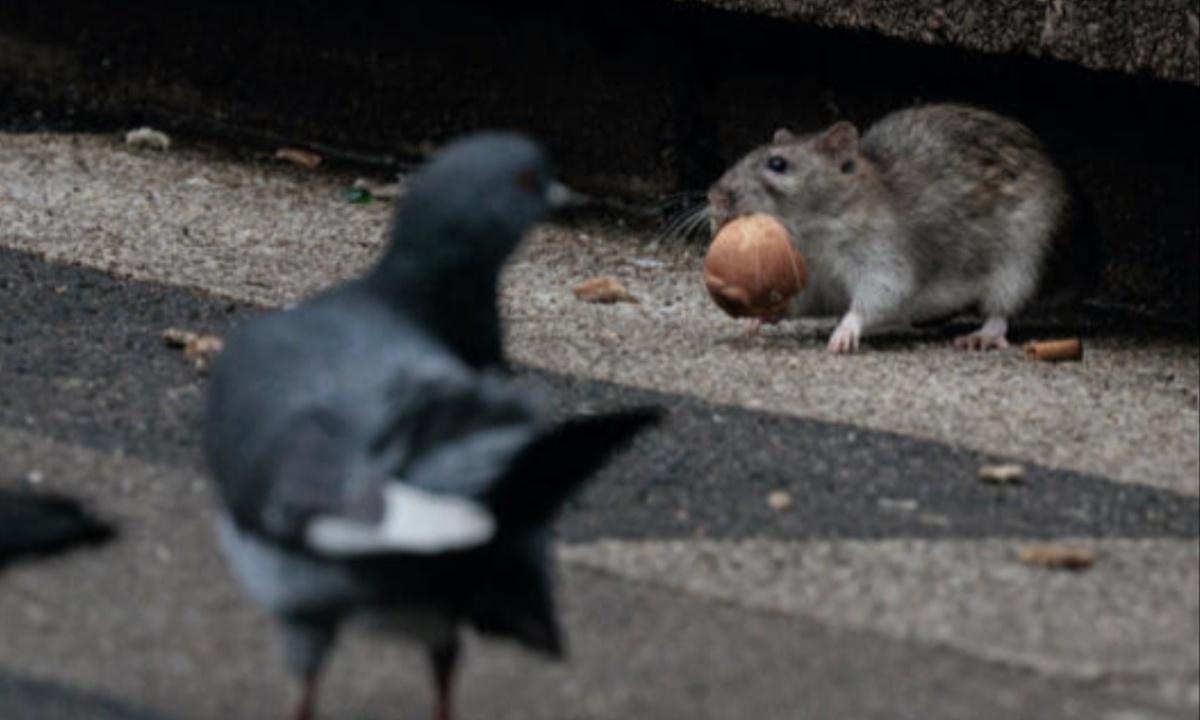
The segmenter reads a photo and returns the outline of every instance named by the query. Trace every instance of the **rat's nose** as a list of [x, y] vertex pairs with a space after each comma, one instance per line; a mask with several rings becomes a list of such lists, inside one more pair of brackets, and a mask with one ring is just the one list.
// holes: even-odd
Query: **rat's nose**
[[733, 209], [737, 198], [732, 190], [713, 188], [708, 194], [710, 226], [714, 233], [728, 220], [734, 215]]
[[736, 194], [731, 190], [713, 188], [708, 194], [708, 200], [712, 210], [718, 213], [724, 213], [729, 211], [736, 200]]

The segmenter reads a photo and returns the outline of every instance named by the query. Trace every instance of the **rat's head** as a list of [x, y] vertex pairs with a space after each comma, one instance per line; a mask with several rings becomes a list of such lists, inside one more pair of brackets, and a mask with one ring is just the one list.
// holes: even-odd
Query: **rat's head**
[[859, 154], [858, 130], [848, 122], [839, 122], [821, 133], [799, 137], [784, 129], [776, 131], [772, 142], [749, 153], [712, 186], [708, 195], [711, 221], [714, 233], [732, 218], [761, 212], [786, 221], [809, 216], [825, 215], [835, 212], [851, 198], [862, 181], [863, 163]]
[[564, 188], [553, 181], [550, 163], [541, 147], [530, 139], [517, 133], [490, 132], [471, 135], [451, 143], [440, 150], [414, 180], [411, 190], [400, 202], [397, 212], [392, 247], [388, 252], [443, 265], [481, 263], [498, 267], [513, 250], [530, 227], [544, 217], [549, 209], [560, 202]]

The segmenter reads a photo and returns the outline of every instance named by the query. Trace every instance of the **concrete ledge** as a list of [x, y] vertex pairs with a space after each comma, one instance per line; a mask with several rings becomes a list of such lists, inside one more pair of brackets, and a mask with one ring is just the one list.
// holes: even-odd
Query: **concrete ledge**
[[872, 31], [891, 37], [930, 44], [947, 44], [978, 51], [1048, 56], [1096, 69], [1151, 76], [1160, 79], [1200, 85], [1200, 7], [1188, 0], [1138, 0], [1134, 2], [1112, 2], [1108, 0], [676, 0], [826, 27]]

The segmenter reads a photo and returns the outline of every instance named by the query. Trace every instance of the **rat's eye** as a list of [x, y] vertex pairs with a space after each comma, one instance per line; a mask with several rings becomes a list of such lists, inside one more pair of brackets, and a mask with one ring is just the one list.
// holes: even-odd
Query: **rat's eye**
[[768, 169], [775, 173], [783, 174], [787, 172], [791, 166], [787, 159], [778, 155], [768, 157], [767, 164]]

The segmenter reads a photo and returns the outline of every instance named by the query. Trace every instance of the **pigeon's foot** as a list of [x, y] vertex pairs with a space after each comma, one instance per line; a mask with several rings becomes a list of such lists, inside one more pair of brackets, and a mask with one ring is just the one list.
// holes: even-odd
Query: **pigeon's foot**
[[967, 351], [985, 351], [995, 349], [1004, 349], [1010, 346], [1006, 338], [1007, 324], [1006, 318], [998, 317], [990, 317], [979, 330], [973, 333], [956, 338], [954, 344], [957, 349]]
[[453, 689], [455, 674], [458, 662], [460, 646], [456, 640], [448, 645], [434, 648], [430, 653], [433, 669], [436, 695], [435, 720], [454, 720], [453, 705]]
[[300, 700], [297, 704], [296, 709], [293, 715], [293, 720], [315, 720], [316, 698], [316, 681], [304, 683]]

